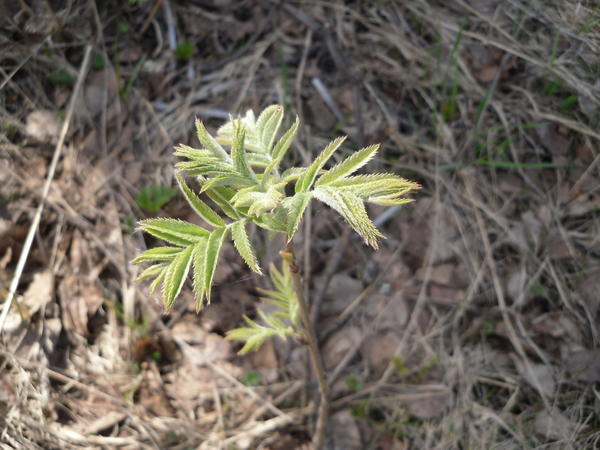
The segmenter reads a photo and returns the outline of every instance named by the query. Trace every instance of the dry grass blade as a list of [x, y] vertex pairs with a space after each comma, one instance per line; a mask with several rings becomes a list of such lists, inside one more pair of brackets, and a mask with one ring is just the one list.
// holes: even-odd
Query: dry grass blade
[[84, 56], [79, 71], [77, 81], [74, 88], [62, 128], [54, 152], [40, 198], [38, 207], [29, 228], [18, 263], [0, 314], [0, 333], [2, 333], [6, 319], [10, 310], [17, 287], [36, 233], [41, 219], [42, 213], [56, 169], [73, 115], [78, 96], [89, 67], [92, 49], [92, 45], [86, 45], [84, 52]]

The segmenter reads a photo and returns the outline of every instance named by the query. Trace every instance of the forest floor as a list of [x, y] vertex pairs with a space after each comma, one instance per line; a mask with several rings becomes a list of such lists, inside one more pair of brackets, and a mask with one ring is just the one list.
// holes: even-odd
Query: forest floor
[[[332, 407], [326, 449], [600, 449], [600, 8], [597, 2], [580, 0], [283, 2], [211, 0], [37, 1], [0, 2], [0, 298], [6, 298], [23, 250], [28, 256], [3, 328], [0, 345], [0, 445], [7, 449], [99, 448], [158, 449], [309, 449], [317, 392], [308, 368], [306, 348], [300, 342], [273, 340], [255, 353], [238, 356], [239, 345], [223, 339], [226, 331], [242, 324], [242, 315], [256, 316], [258, 291], [268, 280], [252, 275], [230, 246], [222, 252], [212, 303], [197, 315], [189, 285], [168, 316], [145, 282], [133, 282], [141, 269], [128, 261], [152, 243], [134, 228], [137, 220], [157, 215], [188, 219], [193, 212], [175, 190], [173, 146], [179, 143], [198, 146], [193, 126], [196, 116], [213, 132], [232, 112], [258, 111], [274, 103], [285, 105], [288, 125], [296, 113], [303, 123], [289, 163], [305, 163], [337, 135], [349, 135], [342, 154], [379, 142], [382, 150], [367, 170], [394, 172], [423, 184], [415, 202], [397, 209], [371, 208], [369, 214], [387, 237], [377, 253], [365, 247], [326, 206], [314, 205], [297, 238], [331, 389]], [[258, 240], [263, 268], [276, 259], [282, 242]], [[39, 224], [34, 222], [47, 176], [52, 179]], [[35, 232], [30, 251], [24, 244], [31, 226]], [[60, 144], [63, 126], [68, 125], [64, 146]], [[51, 161], [58, 146], [56, 172]]]

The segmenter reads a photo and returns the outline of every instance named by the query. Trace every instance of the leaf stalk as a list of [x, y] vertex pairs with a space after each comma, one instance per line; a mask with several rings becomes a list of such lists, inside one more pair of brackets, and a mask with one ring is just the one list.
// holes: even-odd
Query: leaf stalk
[[303, 292], [302, 280], [299, 267], [296, 263], [293, 242], [289, 241], [285, 251], [280, 252], [280, 254], [289, 267], [292, 274], [295, 292], [298, 299], [300, 312], [304, 335], [308, 348], [312, 366], [317, 382], [320, 395], [320, 402], [318, 410], [318, 415], [312, 442], [314, 450], [320, 450], [323, 446], [330, 408], [329, 401], [329, 389], [315, 331], [310, 320], [310, 313], [308, 304], [304, 297]]

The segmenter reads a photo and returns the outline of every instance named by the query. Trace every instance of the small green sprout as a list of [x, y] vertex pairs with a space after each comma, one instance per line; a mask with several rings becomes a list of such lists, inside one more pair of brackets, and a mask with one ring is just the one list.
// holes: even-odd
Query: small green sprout
[[178, 44], [174, 50], [175, 58], [185, 61], [189, 61], [193, 55], [196, 49], [194, 43], [186, 41]]
[[178, 192], [170, 187], [162, 186], [143, 187], [136, 198], [136, 204], [142, 209], [152, 213], [156, 213], [172, 199]]

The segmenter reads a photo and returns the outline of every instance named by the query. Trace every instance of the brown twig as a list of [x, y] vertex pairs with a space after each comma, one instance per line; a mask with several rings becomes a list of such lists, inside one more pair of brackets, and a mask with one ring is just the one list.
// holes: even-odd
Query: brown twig
[[328, 386], [315, 332], [311, 322], [309, 307], [304, 297], [303, 293], [301, 276], [297, 265], [294, 258], [294, 250], [293, 243], [289, 242], [285, 252], [281, 252], [281, 256], [289, 266], [293, 277], [294, 285], [300, 308], [301, 317], [310, 357], [317, 381], [320, 395], [320, 402], [317, 421], [313, 438], [313, 444], [314, 450], [318, 450], [322, 448], [325, 436], [326, 429], [329, 411], [329, 399]]

